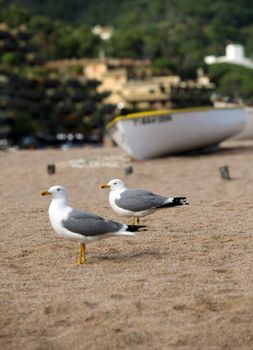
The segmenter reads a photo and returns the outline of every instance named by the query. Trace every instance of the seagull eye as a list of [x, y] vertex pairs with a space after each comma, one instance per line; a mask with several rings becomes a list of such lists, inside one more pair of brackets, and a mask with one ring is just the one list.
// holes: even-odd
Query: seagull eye
[[114, 184], [115, 185], [117, 185], [116, 181]]
[[57, 191], [60, 191], [60, 188], [57, 188]]

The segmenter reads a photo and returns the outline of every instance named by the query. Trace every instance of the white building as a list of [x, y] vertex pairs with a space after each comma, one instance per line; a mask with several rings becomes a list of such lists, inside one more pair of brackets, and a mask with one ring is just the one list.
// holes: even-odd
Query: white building
[[99, 36], [100, 38], [101, 39], [105, 41], [110, 40], [112, 36], [114, 31], [112, 27], [107, 27], [99, 25], [97, 25], [92, 28], [92, 33], [95, 35]]
[[253, 69], [253, 61], [250, 59], [245, 57], [244, 51], [244, 47], [242, 45], [236, 44], [230, 44], [226, 46], [226, 54], [227, 55], [218, 57], [211, 55], [213, 56], [206, 56], [204, 59], [205, 63], [208, 64], [227, 63], [240, 65], [249, 68]]

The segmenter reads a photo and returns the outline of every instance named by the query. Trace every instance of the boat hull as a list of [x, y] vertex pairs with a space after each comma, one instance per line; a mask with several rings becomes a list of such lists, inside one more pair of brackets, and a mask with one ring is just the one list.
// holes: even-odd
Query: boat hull
[[224, 108], [220, 109], [212, 108], [197, 108], [193, 109], [189, 109], [166, 111], [139, 113], [117, 118], [108, 125], [108, 131], [114, 141], [131, 156], [138, 160], [143, 160], [171, 154], [177, 154], [208, 147], [216, 145], [240, 132], [243, 128], [246, 122], [244, 108]]
[[237, 134], [236, 135], [233, 139], [234, 140], [252, 140], [253, 138], [253, 107], [245, 107], [246, 121], [245, 125], [242, 131]]

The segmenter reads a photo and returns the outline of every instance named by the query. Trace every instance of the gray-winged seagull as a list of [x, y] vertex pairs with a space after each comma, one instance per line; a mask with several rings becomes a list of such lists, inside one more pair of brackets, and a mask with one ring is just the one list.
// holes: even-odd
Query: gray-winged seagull
[[67, 192], [65, 188], [61, 186], [52, 186], [49, 190], [42, 192], [41, 195], [52, 195], [52, 200], [49, 209], [49, 216], [51, 224], [53, 228], [59, 236], [79, 242], [80, 246], [79, 253], [79, 264], [83, 264], [87, 262], [85, 255], [85, 244], [112, 236], [131, 236], [135, 234], [134, 231], [137, 231], [136, 227], [128, 226], [111, 220], [107, 220], [92, 213], [69, 207], [67, 199]]
[[160, 209], [184, 205], [188, 204], [186, 198], [187, 197], [167, 197], [156, 194], [152, 192], [140, 189], [128, 189], [125, 185], [123, 181], [119, 179], [114, 179], [105, 184], [101, 185], [101, 188], [110, 188], [109, 202], [113, 210], [119, 215], [132, 218], [134, 225], [137, 221], [137, 226], [139, 223], [139, 218], [149, 215], [155, 211]]

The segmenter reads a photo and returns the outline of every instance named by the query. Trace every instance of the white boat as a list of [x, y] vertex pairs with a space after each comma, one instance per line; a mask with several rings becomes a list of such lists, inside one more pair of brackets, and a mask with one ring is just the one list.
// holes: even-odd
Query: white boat
[[124, 150], [132, 157], [138, 160], [143, 160], [166, 155], [181, 153], [193, 150], [200, 149], [216, 145], [240, 132], [243, 128], [246, 121], [244, 109], [240, 107], [236, 108], [224, 108], [198, 107], [196, 108], [189, 108], [170, 110], [151, 111], [132, 114], [125, 116], [120, 116], [114, 119], [107, 125], [107, 129], [112, 139]]
[[240, 132], [233, 137], [233, 140], [252, 140], [253, 138], [253, 107], [251, 106], [246, 106], [245, 109], [246, 118], [246, 122], [244, 127], [241, 132]]

